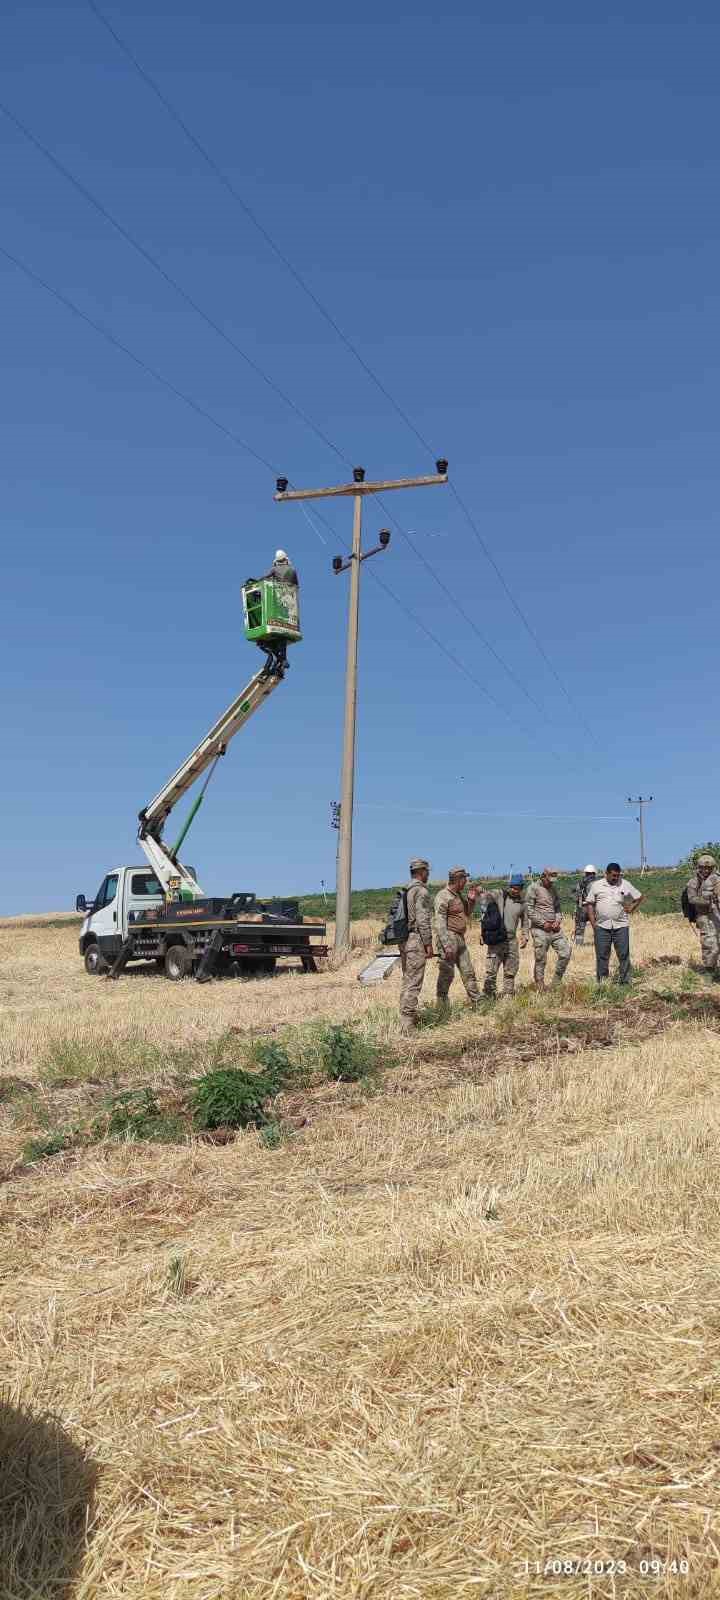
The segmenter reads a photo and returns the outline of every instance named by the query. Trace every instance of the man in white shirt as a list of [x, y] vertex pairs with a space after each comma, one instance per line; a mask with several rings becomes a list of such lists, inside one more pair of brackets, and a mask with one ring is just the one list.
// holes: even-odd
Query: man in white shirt
[[635, 887], [622, 876], [622, 869], [618, 863], [610, 862], [606, 869], [605, 876], [598, 879], [590, 886], [584, 903], [594, 933], [597, 981], [601, 982], [608, 979], [610, 953], [613, 946], [617, 954], [619, 965], [619, 983], [629, 984], [631, 975], [630, 958], [629, 917], [638, 909], [643, 897]]

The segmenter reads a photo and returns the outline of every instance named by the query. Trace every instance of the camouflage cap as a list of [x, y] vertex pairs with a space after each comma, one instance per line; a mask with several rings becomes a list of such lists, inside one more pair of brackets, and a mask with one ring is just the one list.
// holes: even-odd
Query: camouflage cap
[[450, 879], [462, 875], [468, 876], [466, 867], [457, 865], [450, 868], [448, 874], [448, 879]]
[[698, 866], [709, 866], [713, 868], [717, 867], [716, 859], [711, 854], [703, 854], [698, 857], [696, 865]]
[[429, 862], [423, 858], [412, 858], [409, 864], [409, 869], [411, 873], [427, 868], [429, 871]]

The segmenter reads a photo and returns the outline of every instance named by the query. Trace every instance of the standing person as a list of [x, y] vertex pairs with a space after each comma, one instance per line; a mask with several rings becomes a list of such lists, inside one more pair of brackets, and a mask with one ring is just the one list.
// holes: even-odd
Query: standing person
[[598, 983], [608, 979], [610, 953], [613, 946], [618, 957], [620, 984], [629, 984], [631, 977], [629, 924], [629, 916], [635, 912], [643, 899], [642, 895], [622, 874], [621, 866], [615, 861], [607, 865], [605, 876], [599, 878], [590, 887], [586, 901], [589, 920], [593, 929], [596, 957], [596, 974]]
[[539, 880], [531, 884], [527, 892], [525, 903], [534, 949], [534, 982], [538, 991], [545, 988], [545, 972], [549, 948], [554, 948], [556, 955], [556, 964], [553, 980], [553, 987], [560, 984], [571, 958], [571, 946], [562, 931], [562, 920], [560, 900], [556, 885], [559, 870], [545, 866]]
[[[486, 970], [483, 992], [488, 998], [495, 998], [499, 967], [503, 966], [503, 993], [507, 996], [514, 994], [514, 983], [519, 969], [520, 951], [527, 943], [528, 914], [523, 899], [524, 879], [520, 873], [511, 876], [507, 890], [487, 891], [481, 901], [483, 939], [487, 947]], [[489, 909], [495, 906], [495, 918]], [[494, 926], [496, 930], [496, 937], [491, 933]]]
[[687, 883], [687, 900], [695, 911], [695, 926], [699, 934], [703, 964], [706, 970], [716, 978], [720, 977], [718, 963], [720, 955], [720, 910], [718, 904], [720, 897], [720, 876], [715, 858], [709, 854], [703, 854], [697, 859], [695, 871]]
[[439, 1005], [447, 1006], [449, 990], [457, 967], [471, 1003], [476, 1004], [481, 998], [476, 975], [465, 940], [467, 925], [474, 909], [478, 891], [474, 888], [468, 888], [468, 874], [465, 868], [456, 866], [450, 869], [447, 886], [436, 895], [434, 904], [436, 937], [438, 957], [437, 1000]]
[[590, 887], [598, 876], [597, 869], [594, 865], [588, 863], [585, 867], [576, 887], [575, 896], [576, 907], [575, 916], [575, 944], [581, 946], [585, 944], [585, 934], [588, 921], [588, 915], [585, 903]]
[[410, 881], [406, 891], [408, 938], [399, 944], [403, 976], [400, 997], [400, 1030], [409, 1034], [416, 1026], [418, 1007], [427, 961], [433, 958], [431, 898], [428, 888], [429, 863], [422, 858], [415, 858], [409, 863]]

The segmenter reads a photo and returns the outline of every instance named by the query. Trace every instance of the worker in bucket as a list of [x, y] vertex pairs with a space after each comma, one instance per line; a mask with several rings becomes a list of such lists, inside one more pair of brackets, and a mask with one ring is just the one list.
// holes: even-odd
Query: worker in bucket
[[287, 554], [283, 549], [278, 549], [275, 554], [273, 565], [269, 573], [265, 575], [277, 582], [286, 583], [297, 586], [298, 582], [297, 572], [291, 564]]
[[246, 580], [244, 587], [265, 581], [270, 580], [280, 583], [285, 583], [297, 587], [298, 583], [297, 571], [292, 565], [286, 552], [279, 548], [275, 554], [273, 565], [268, 572], [257, 577], [251, 577]]

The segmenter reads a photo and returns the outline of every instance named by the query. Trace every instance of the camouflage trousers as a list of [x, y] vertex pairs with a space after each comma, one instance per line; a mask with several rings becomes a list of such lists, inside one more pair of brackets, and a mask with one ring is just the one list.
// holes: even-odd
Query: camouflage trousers
[[581, 907], [576, 911], [574, 941], [577, 946], [584, 946], [586, 933], [589, 923], [586, 907]]
[[441, 1004], [447, 1003], [449, 990], [453, 980], [456, 966], [459, 972], [469, 998], [473, 1001], [480, 1000], [480, 993], [475, 972], [466, 943], [461, 934], [449, 934], [446, 953], [438, 947], [437, 1001]]
[[562, 932], [552, 933], [535, 927], [531, 930], [534, 949], [534, 981], [539, 988], [544, 986], [547, 958], [550, 947], [554, 949], [557, 957], [553, 983], [559, 985], [571, 958], [571, 948], [567, 939]]
[[718, 967], [718, 959], [720, 955], [720, 913], [712, 912], [708, 915], [698, 915], [695, 923], [700, 939], [701, 952], [704, 967], [709, 971], [716, 971]]
[[400, 1017], [411, 1025], [415, 1022], [428, 958], [420, 936], [415, 932], [411, 932], [406, 943], [399, 945], [403, 974], [400, 998]]
[[486, 970], [483, 991], [485, 995], [491, 997], [495, 995], [499, 968], [503, 966], [503, 992], [507, 995], [514, 994], [514, 983], [519, 969], [520, 955], [517, 937], [512, 937], [500, 945], [487, 947]]

